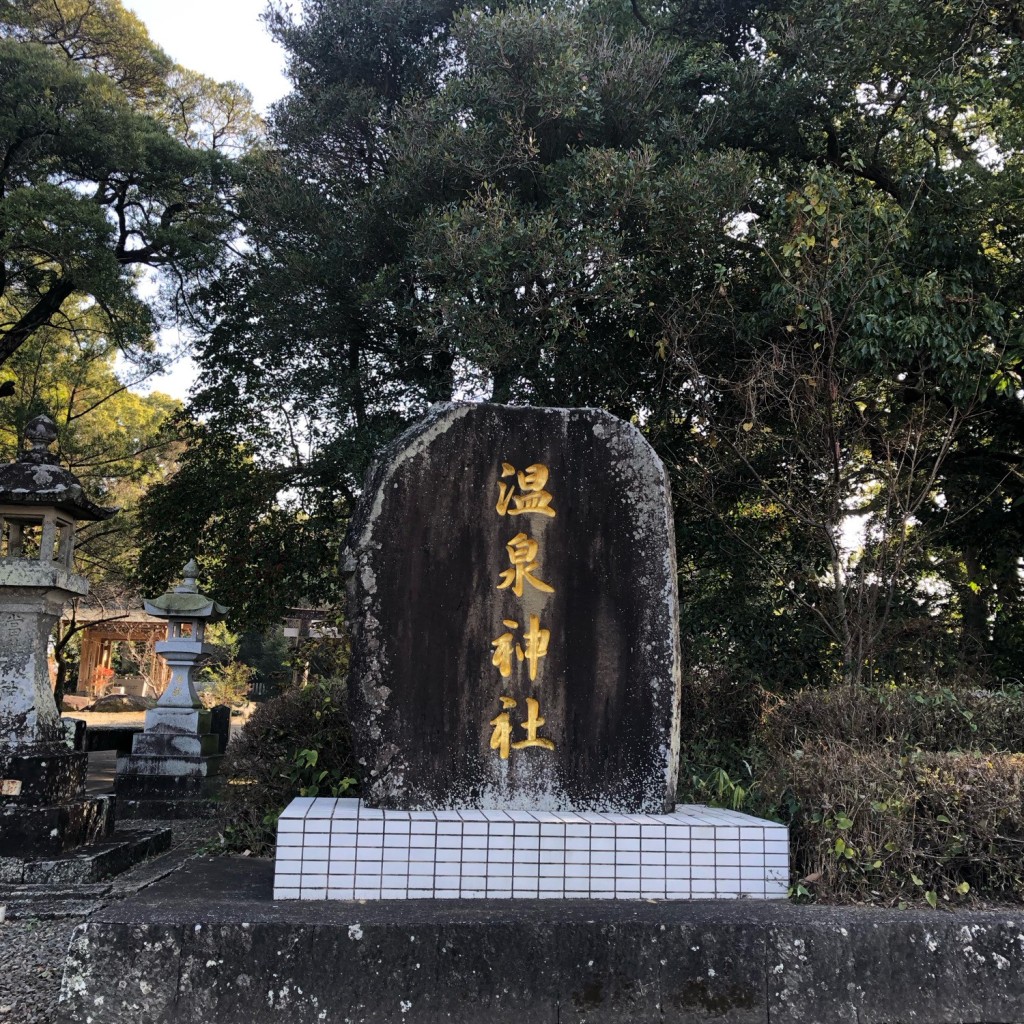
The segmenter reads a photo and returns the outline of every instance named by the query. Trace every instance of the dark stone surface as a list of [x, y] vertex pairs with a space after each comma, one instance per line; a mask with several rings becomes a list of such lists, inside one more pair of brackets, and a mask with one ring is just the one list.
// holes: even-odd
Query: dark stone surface
[[146, 798], [138, 799], [118, 797], [118, 815], [120, 820], [152, 819], [165, 820], [177, 820], [211, 818], [217, 816], [219, 805], [214, 793], [211, 797], [177, 798]]
[[[674, 804], [678, 743], [679, 658], [675, 559], [669, 491], [665, 469], [637, 429], [602, 411], [526, 408], [465, 404], [438, 407], [388, 449], [373, 470], [352, 526], [347, 555], [354, 648], [350, 685], [364, 796], [373, 805], [398, 808], [496, 807], [664, 812]], [[533, 736], [555, 747], [491, 748], [501, 721], [503, 696], [518, 703], [507, 709], [511, 743], [524, 742], [531, 699], [545, 721]], [[514, 497], [503, 515], [497, 509], [502, 485], [556, 513], [518, 509]], [[529, 676], [532, 615], [538, 630], [548, 630], [548, 650], [535, 661], [535, 680]], [[507, 675], [492, 660], [505, 633], [511, 646]], [[548, 468], [547, 480], [502, 473], [505, 463], [521, 473], [537, 465]], [[528, 540], [538, 544], [519, 579], [511, 554], [530, 554]]]
[[47, 805], [74, 799], [82, 793], [88, 768], [88, 758], [86, 753], [69, 749], [65, 743], [59, 742], [51, 745], [20, 749], [16, 752], [0, 751], [0, 779], [18, 780], [22, 783], [20, 794], [0, 796], [0, 808], [16, 805]]
[[306, 1024], [320, 1020], [362, 1024], [514, 1024], [758, 1024], [856, 1022], [860, 1024], [1011, 1024], [1024, 1018], [1024, 911], [934, 912], [805, 907], [759, 902], [468, 901], [272, 902], [272, 863], [238, 858], [205, 858], [123, 902], [101, 909], [73, 938], [64, 978], [63, 1021], [102, 1024], [135, 1020], [181, 1024]]
[[90, 798], [80, 798], [53, 805], [9, 805], [0, 807], [0, 857], [36, 858], [68, 851], [84, 844], [101, 840], [111, 833], [114, 823], [113, 798], [105, 796]]
[[129, 766], [143, 758], [154, 758], [179, 760], [183, 757], [201, 759], [197, 762], [202, 769], [208, 765], [206, 759], [221, 754], [220, 737], [212, 732], [204, 735], [186, 734], [169, 732], [143, 731], [134, 737], [130, 753], [132, 757], [124, 763], [123, 770], [130, 770]]
[[24, 884], [36, 886], [45, 885], [49, 886], [93, 883], [117, 874], [146, 859], [170, 848], [172, 836], [170, 828], [150, 828], [144, 830], [116, 831], [90, 844], [57, 856], [25, 862], [21, 880]]
[[86, 729], [84, 750], [89, 751], [114, 750], [126, 754], [131, 752], [134, 737], [143, 732], [144, 727], [140, 725], [93, 725]]
[[217, 705], [211, 709], [210, 731], [217, 739], [217, 753], [223, 754], [227, 747], [230, 735], [231, 709], [229, 705]]
[[[206, 796], [219, 792], [224, 780], [216, 771], [222, 758], [218, 756], [192, 759], [181, 758], [176, 761], [193, 761], [198, 763], [192, 767], [213, 767], [207, 775], [198, 771], [188, 774], [145, 774], [131, 771], [127, 766], [147, 759], [136, 757], [119, 759], [117, 774], [115, 779], [116, 791], [119, 797], [138, 798], [182, 799], [200, 796]], [[165, 761], [161, 757], [152, 761]]]

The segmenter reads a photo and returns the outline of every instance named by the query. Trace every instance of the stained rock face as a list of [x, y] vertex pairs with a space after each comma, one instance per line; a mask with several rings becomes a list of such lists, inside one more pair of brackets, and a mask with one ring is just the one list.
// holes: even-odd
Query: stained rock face
[[675, 561], [669, 487], [663, 465], [637, 429], [601, 410], [528, 408], [466, 403], [438, 407], [389, 447], [372, 472], [351, 529], [346, 556], [354, 646], [349, 690], [365, 800], [373, 806], [408, 809], [506, 808], [660, 813], [673, 807], [677, 766], [680, 669]]

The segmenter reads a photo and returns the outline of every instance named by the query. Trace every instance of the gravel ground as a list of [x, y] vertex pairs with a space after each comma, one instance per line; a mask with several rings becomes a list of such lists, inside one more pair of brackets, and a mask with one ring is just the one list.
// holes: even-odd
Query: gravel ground
[[3, 922], [0, 926], [0, 1022], [14, 1024], [54, 1024], [58, 1020], [55, 1009], [59, 992], [64, 958], [72, 931], [83, 918], [64, 918], [47, 921], [33, 919]]
[[[59, 1024], [57, 1005], [65, 955], [72, 932], [88, 915], [77, 914], [45, 920], [31, 917], [0, 921], [0, 1024]], [[171, 825], [173, 832], [172, 850], [160, 856], [179, 864], [181, 857], [197, 850], [216, 836], [216, 823], [209, 821], [163, 822], [137, 822], [152, 825]], [[110, 891], [93, 900], [93, 910], [136, 891], [163, 875], [153, 870], [159, 866], [161, 857], [138, 865], [113, 879]], [[74, 900], [74, 909], [80, 911], [82, 907], [80, 900]]]

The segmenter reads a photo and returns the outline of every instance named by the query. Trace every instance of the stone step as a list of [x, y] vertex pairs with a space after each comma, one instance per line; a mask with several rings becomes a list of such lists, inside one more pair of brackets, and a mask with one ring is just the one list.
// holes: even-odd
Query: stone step
[[[163, 827], [150, 827], [115, 831], [106, 840], [69, 852], [46, 858], [19, 860], [10, 857], [3, 860], [3, 877], [5, 882], [35, 887], [42, 886], [65, 886], [95, 883], [118, 873], [145, 859], [169, 849], [172, 838], [171, 829]], [[19, 868], [21, 877], [15, 877]]]
[[162, 755], [153, 756], [133, 754], [118, 760], [117, 770], [118, 778], [117, 789], [120, 794], [124, 785], [132, 785], [134, 779], [140, 780], [138, 784], [146, 787], [158, 784], [158, 780], [167, 780], [166, 786], [189, 785], [188, 779], [199, 780], [214, 776], [219, 772], [223, 757], [219, 755], [212, 756]]
[[57, 804], [40, 806], [24, 805], [0, 805], [0, 881], [6, 881], [6, 862], [10, 859], [36, 859], [55, 856], [78, 848], [85, 844], [105, 841], [112, 831], [114, 820], [114, 799], [109, 794], [92, 797], [81, 797]]

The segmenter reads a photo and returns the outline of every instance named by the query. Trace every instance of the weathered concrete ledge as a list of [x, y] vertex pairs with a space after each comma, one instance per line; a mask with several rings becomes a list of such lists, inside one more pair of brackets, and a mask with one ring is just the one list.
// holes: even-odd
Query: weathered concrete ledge
[[570, 901], [499, 904], [490, 901], [280, 902], [271, 901], [273, 863], [237, 858], [203, 858], [132, 898], [100, 910], [72, 939], [63, 985], [63, 1020], [95, 1024], [140, 1020], [186, 1024], [311, 1024], [315, 1022], [438, 1024], [568, 1024], [696, 1024], [714, 1020], [723, 1024], [910, 1024], [1010, 1024], [1024, 1019], [1024, 911], [948, 912], [815, 908], [741, 901], [735, 903]]

